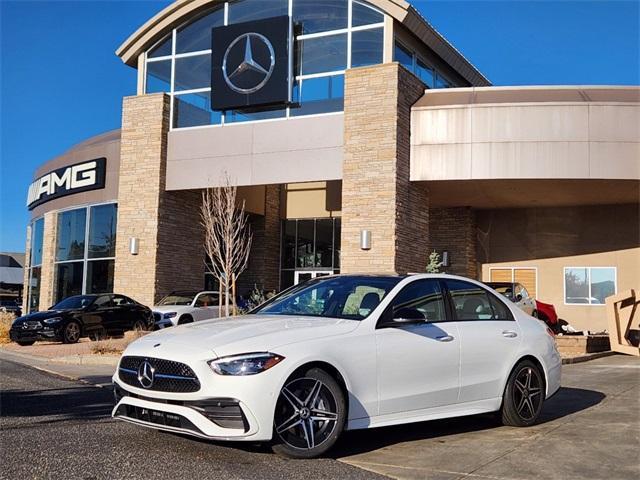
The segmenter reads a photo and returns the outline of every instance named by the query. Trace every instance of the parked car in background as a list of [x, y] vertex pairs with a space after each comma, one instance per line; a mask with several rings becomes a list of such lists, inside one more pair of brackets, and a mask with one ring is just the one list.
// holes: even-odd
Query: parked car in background
[[156, 328], [160, 329], [194, 322], [219, 317], [219, 293], [211, 291], [175, 291], [166, 296], [156, 305], [152, 307]]
[[524, 427], [536, 424], [544, 402], [560, 388], [561, 359], [550, 329], [477, 281], [448, 275], [421, 274], [408, 276], [348, 275], [318, 277], [285, 290], [246, 315], [232, 321], [221, 319], [156, 331], [131, 343], [123, 353], [113, 377], [116, 405], [111, 413], [115, 418], [142, 426], [212, 440], [270, 442], [275, 452], [288, 457], [310, 458], [325, 454], [345, 431], [394, 425], [497, 411], [504, 425]]
[[522, 284], [515, 282], [485, 282], [485, 284], [515, 303], [517, 306], [530, 315], [543, 321], [556, 333], [560, 332], [558, 317], [555, 308], [552, 304], [545, 303], [531, 297], [526, 289]]
[[21, 304], [17, 300], [13, 299], [2, 299], [0, 302], [0, 311], [14, 314], [17, 316], [21, 316]]
[[125, 331], [138, 329], [145, 330], [151, 329], [153, 325], [153, 316], [151, 310], [147, 307], [126, 296], [117, 294], [99, 294], [95, 295], [79, 295], [66, 298], [45, 311], [32, 313], [18, 318], [14, 321], [10, 330], [10, 339], [23, 346], [31, 345], [38, 340], [48, 340], [61, 341], [65, 343], [75, 343], [82, 337], [89, 337], [96, 340], [112, 335], [116, 336], [123, 335]]
[[504, 296], [510, 300], [529, 315], [533, 316], [537, 316], [537, 311], [535, 299], [531, 297], [526, 289], [522, 284], [515, 282], [485, 282], [485, 284]]

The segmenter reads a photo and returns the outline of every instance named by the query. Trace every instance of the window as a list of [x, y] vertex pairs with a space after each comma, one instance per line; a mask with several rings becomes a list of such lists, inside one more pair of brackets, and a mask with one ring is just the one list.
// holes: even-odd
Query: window
[[613, 295], [617, 292], [616, 267], [566, 267], [564, 271], [565, 304], [570, 305], [576, 304], [599, 305], [604, 305], [607, 297]]
[[440, 287], [440, 282], [436, 280], [417, 280], [406, 286], [396, 297], [391, 305], [392, 311], [392, 318], [423, 319], [428, 322], [446, 321], [445, 305], [443, 294]]
[[512, 317], [508, 309], [501, 301], [479, 286], [468, 282], [457, 280], [445, 280], [450, 296], [457, 320], [511, 320]]
[[[188, 24], [179, 26], [163, 40], [154, 46], [146, 55], [145, 93], [165, 92], [171, 95], [171, 128], [181, 128], [296, 117], [306, 115], [340, 112], [344, 109], [344, 70], [353, 67], [381, 63], [383, 59], [384, 33], [384, 14], [362, 0], [240, 0], [219, 3]], [[291, 14], [293, 22], [301, 27], [295, 39], [299, 63], [293, 79], [292, 92], [293, 103], [290, 107], [256, 112], [215, 112], [210, 109], [211, 86], [210, 82], [211, 56], [211, 31], [213, 27]]]
[[113, 304], [116, 306], [135, 305], [135, 302], [129, 298], [122, 295], [114, 295], [113, 298]]
[[428, 88], [449, 88], [455, 86], [439, 72], [422, 59], [416, 52], [396, 40], [394, 46], [394, 60], [402, 65], [423, 81]]
[[27, 313], [34, 312], [39, 310], [41, 272], [43, 241], [44, 219], [40, 218], [32, 223], [31, 232], [31, 249], [28, 275], [29, 275], [27, 298]]
[[330, 273], [338, 273], [340, 267], [339, 263], [340, 245], [340, 218], [320, 218], [314, 219], [284, 220], [282, 228], [281, 257], [282, 270], [281, 275], [281, 290], [294, 284], [295, 279], [294, 270], [323, 271]]
[[219, 302], [218, 301], [218, 296], [211, 294], [201, 294], [197, 299], [195, 305], [197, 307], [205, 307], [218, 306]]
[[55, 302], [72, 295], [103, 293], [111, 293], [113, 289], [114, 277], [117, 210], [117, 204], [104, 204], [60, 212], [58, 215], [57, 232], [55, 281]]

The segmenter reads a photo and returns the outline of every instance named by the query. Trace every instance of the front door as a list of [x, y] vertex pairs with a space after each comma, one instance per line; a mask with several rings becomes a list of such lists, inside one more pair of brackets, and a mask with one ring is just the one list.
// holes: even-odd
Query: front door
[[[456, 323], [448, 321], [441, 284], [438, 280], [424, 279], [409, 283], [396, 297], [380, 319], [385, 323], [379, 323], [376, 334], [379, 395], [379, 415], [412, 411], [452, 404], [457, 402], [459, 389], [459, 373], [460, 349], [459, 336]], [[425, 320], [421, 323], [407, 324], [389, 322], [392, 318], [400, 318]]]
[[296, 285], [298, 284], [314, 278], [331, 275], [334, 274], [332, 270], [326, 271], [328, 270], [316, 271], [307, 271], [299, 270], [294, 272], [294, 284]]
[[519, 327], [505, 303], [500, 299], [477, 284], [460, 280], [449, 279], [445, 280], [459, 328], [461, 352], [460, 377], [460, 402], [467, 402], [497, 398], [501, 396], [504, 380], [508, 374], [508, 369], [514, 362], [522, 337]]

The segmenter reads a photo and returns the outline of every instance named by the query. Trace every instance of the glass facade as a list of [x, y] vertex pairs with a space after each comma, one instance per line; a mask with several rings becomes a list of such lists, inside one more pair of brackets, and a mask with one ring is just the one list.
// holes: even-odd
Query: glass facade
[[[145, 82], [145, 93], [167, 92], [172, 96], [171, 109], [171, 128], [181, 128], [293, 117], [343, 111], [344, 73], [347, 68], [383, 63], [384, 14], [361, 0], [240, 0], [220, 3], [186, 25], [179, 26], [147, 52]], [[273, 17], [282, 15], [291, 15], [299, 33], [295, 38], [296, 66], [292, 94], [293, 106], [276, 110], [247, 113], [235, 111], [215, 112], [209, 108], [212, 92], [210, 86], [211, 54], [211, 29], [219, 26]]]
[[448, 88], [456, 86], [450, 81], [440, 72], [432, 66], [417, 53], [400, 42], [396, 40], [394, 47], [394, 60], [402, 65], [423, 81], [428, 88]]
[[117, 208], [117, 204], [103, 204], [59, 212], [58, 217], [57, 232], [54, 301], [57, 302], [69, 296], [81, 294], [100, 293], [111, 293], [113, 289], [113, 281], [114, 275]]
[[41, 275], [43, 241], [44, 227], [44, 219], [40, 218], [33, 222], [31, 226], [31, 248], [30, 255], [29, 276], [27, 296], [27, 312], [34, 312], [39, 310]]
[[314, 272], [314, 278], [318, 272], [327, 274], [339, 273], [340, 265], [340, 250], [341, 218], [317, 218], [315, 219], [307, 219], [287, 220], [283, 221], [281, 248], [281, 283], [280, 288], [284, 289], [296, 283], [296, 272]]

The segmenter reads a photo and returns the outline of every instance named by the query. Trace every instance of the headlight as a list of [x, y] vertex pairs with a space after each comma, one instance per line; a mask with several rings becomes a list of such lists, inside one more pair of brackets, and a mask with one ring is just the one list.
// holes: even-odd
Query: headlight
[[47, 324], [55, 324], [61, 321], [63, 319], [60, 317], [54, 317], [52, 318], [51, 318], [43, 320], [44, 323]]
[[163, 318], [166, 319], [174, 318], [177, 314], [177, 312], [168, 312], [163, 314]]
[[210, 361], [209, 365], [216, 374], [223, 375], [231, 375], [240, 376], [257, 374], [269, 369], [284, 360], [282, 356], [272, 353], [264, 352], [266, 353], [252, 353], [225, 357]]

